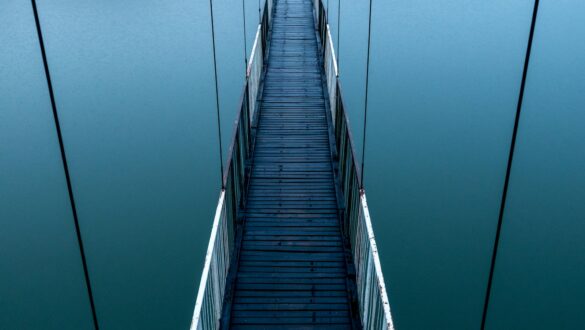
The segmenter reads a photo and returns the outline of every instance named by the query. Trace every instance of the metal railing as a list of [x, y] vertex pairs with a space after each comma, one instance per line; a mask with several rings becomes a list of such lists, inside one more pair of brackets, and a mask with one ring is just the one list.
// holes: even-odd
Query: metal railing
[[211, 329], [219, 328], [228, 274], [230, 266], [234, 253], [237, 226], [240, 225], [239, 214], [245, 199], [248, 175], [246, 165], [251, 155], [253, 144], [251, 131], [253, 118], [258, 106], [257, 99], [260, 88], [269, 28], [272, 15], [272, 0], [266, 0], [263, 10], [262, 19], [258, 27], [246, 73], [246, 77], [240, 101], [238, 116], [234, 123], [233, 135], [228, 152], [227, 164], [223, 175], [222, 188], [216, 210], [197, 297], [190, 330]]
[[361, 322], [364, 329], [394, 329], [390, 307], [374, 234], [367, 204], [365, 191], [361, 187], [360, 167], [357, 161], [345, 105], [343, 100], [334, 48], [328, 23], [326, 10], [321, 0], [313, 0], [316, 24], [320, 38], [323, 64], [324, 68], [334, 131], [339, 168], [339, 175], [340, 187], [343, 197], [343, 216], [342, 231], [349, 239], [354, 264], [356, 271], [356, 285]]
[[272, 0], [266, 0], [262, 17], [260, 24], [258, 26], [248, 65], [246, 71], [246, 75], [248, 86], [248, 97], [250, 101], [249, 108], [250, 118], [253, 119], [257, 106], [257, 97], [259, 90], [267, 47], [266, 41], [267, 42], [269, 27], [272, 17]]

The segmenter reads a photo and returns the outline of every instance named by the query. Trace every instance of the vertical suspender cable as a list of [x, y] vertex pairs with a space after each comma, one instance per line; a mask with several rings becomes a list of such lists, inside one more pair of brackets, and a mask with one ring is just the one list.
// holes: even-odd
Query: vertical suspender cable
[[216, 55], [215, 36], [214, 25], [213, 4], [213, 0], [209, 0], [210, 7], [211, 25], [212, 40], [213, 58], [214, 75], [215, 87], [216, 105], [217, 119], [218, 135], [219, 139], [219, 148], [220, 170], [220, 177], [222, 189], [225, 189], [225, 184], [223, 180], [223, 162], [222, 139], [221, 129], [220, 108], [220, 104], [218, 90], [218, 81], [217, 70]]
[[364, 185], [364, 172], [365, 158], [366, 136], [367, 119], [368, 99], [369, 76], [370, 58], [371, 34], [372, 8], [372, 0], [369, 0], [369, 6], [368, 29], [368, 33], [367, 56], [366, 70], [365, 93], [364, 109], [363, 130], [362, 150], [361, 173], [361, 185], [360, 189], [363, 189]]
[[258, 10], [259, 24], [261, 24], [261, 0], [258, 0]]
[[59, 119], [50, 74], [42, 33], [37, 7], [35, 0], [31, 0], [39, 43], [48, 87], [54, 122], [56, 128], [62, 162], [64, 170], [68, 192], [76, 233], [82, 264], [91, 311], [94, 328], [98, 330], [99, 328], [96, 310], [94, 302], [89, 273], [84, 248], [75, 201], [72, 188], [71, 179], [69, 171]]
[[337, 56], [336, 63], [337, 61], [338, 72], [338, 76], [339, 74], [339, 69], [340, 69], [339, 65], [339, 61], [340, 43], [340, 10], [341, 0], [338, 0], [338, 13], [337, 18], [338, 22], [337, 35], [337, 53], [336, 51]]
[[517, 106], [514, 124], [510, 146], [506, 172], [500, 208], [494, 243], [486, 292], [483, 309], [481, 325], [481, 330], [485, 329], [493, 278], [497, 255], [506, 202], [511, 170], [520, 118], [529, 63], [535, 27], [539, 4], [539, 0], [535, 0], [533, 9], [530, 29], [525, 58]]
[[245, 69], [244, 73], [247, 69], [247, 62], [248, 64], [247, 55], [247, 45], [246, 26], [246, 19], [245, 4], [245, 0], [242, 0], [242, 5], [243, 21], [243, 25], [244, 49]]

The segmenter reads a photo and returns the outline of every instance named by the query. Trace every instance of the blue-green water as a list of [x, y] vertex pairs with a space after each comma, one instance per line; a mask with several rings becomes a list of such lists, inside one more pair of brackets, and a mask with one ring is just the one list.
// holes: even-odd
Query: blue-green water
[[402, 325], [407, 329], [448, 328], [470, 329], [479, 328], [482, 313], [491, 257], [523, 67], [532, 11], [532, 1], [507, 1], [473, 2], [424, 0], [392, 3], [374, 10], [370, 86], [365, 175], [365, 182], [390, 290], [392, 306], [398, 328]]
[[[184, 329], [189, 326], [220, 183], [209, 3], [205, 0], [115, 1], [37, 1], [98, 316], [102, 329]], [[396, 326], [400, 329], [479, 329], [533, 5], [533, 1], [487, 1], [374, 0], [367, 128], [365, 183]], [[585, 297], [585, 147], [585, 61], [584, 26], [585, 4], [578, 0], [542, 1], [535, 34], [487, 322], [488, 329], [579, 329], [585, 320], [581, 305]], [[5, 0], [0, 5], [0, 289], [0, 329], [92, 329], [91, 314], [31, 5], [28, 1]], [[249, 54], [258, 22], [258, 2], [245, 1], [246, 41], [245, 45], [241, 1], [214, 0], [223, 153], [227, 150], [244, 77], [244, 47]], [[368, 0], [341, 1], [340, 21], [337, 16], [338, 0], [330, 0], [330, 26], [335, 44], [339, 32], [340, 76], [359, 155], [362, 141], [368, 12]]]

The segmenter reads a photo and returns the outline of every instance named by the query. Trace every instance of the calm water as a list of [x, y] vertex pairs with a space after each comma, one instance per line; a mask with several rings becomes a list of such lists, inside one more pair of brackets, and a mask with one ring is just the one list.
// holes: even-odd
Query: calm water
[[[208, 0], [110, 1], [38, 1], [43, 31], [99, 321], [102, 329], [186, 329], [190, 322], [220, 182], [209, 6]], [[374, 0], [365, 177], [366, 187], [396, 325], [400, 329], [472, 329], [479, 328], [532, 11], [532, 1]], [[585, 171], [585, 63], [584, 25], [585, 5], [581, 0], [541, 1], [517, 142], [488, 317], [489, 329], [580, 328], [585, 321], [581, 308], [585, 295]], [[0, 5], [0, 203], [0, 329], [91, 329], [91, 315], [30, 2], [7, 0]], [[250, 52], [258, 20], [258, 1], [245, 1], [245, 34], [241, 1], [214, 0], [223, 153], [228, 147], [244, 77], [244, 53]], [[341, 1], [341, 20], [337, 20], [338, 0], [330, 0], [330, 26], [335, 43], [339, 35], [340, 74], [359, 155], [362, 143], [368, 0]]]

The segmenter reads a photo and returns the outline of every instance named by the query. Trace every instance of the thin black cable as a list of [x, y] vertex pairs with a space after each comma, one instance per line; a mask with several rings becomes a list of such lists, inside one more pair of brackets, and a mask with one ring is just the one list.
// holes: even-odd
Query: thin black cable
[[340, 10], [341, 0], [339, 0], [338, 3], [338, 20], [337, 39], [337, 60], [336, 58], [338, 70], [338, 76], [339, 74], [339, 69], [340, 71], [339, 62], [340, 43]]
[[517, 106], [513, 130], [510, 146], [506, 172], [503, 190], [496, 231], [488, 281], [483, 309], [481, 325], [481, 329], [485, 329], [493, 278], [497, 255], [504, 213], [505, 208], [510, 177], [517, 135], [522, 106], [527, 75], [528, 71], [531, 51], [539, 4], [539, 0], [535, 0], [534, 4], [531, 24], [524, 64]]
[[92, 314], [92, 318], [95, 329], [99, 330], [98, 320], [91, 287], [91, 283], [81, 233], [71, 181], [60, 124], [50, 74], [42, 33], [37, 7], [35, 0], [31, 0], [37, 32], [47, 83], [55, 126], [56, 128], [62, 162], [64, 170], [70, 203], [75, 226], [78, 245], [80, 252], [88, 296], [90, 302], [90, 306]]
[[223, 180], [223, 161], [222, 140], [221, 127], [219, 95], [218, 90], [218, 81], [217, 70], [216, 55], [215, 36], [214, 27], [213, 4], [213, 0], [209, 0], [210, 6], [211, 24], [212, 42], [213, 56], [213, 60], [215, 88], [216, 103], [217, 119], [218, 132], [219, 142], [219, 148], [220, 170], [220, 177], [222, 189], [226, 188]]
[[247, 55], [247, 46], [246, 27], [246, 19], [245, 4], [245, 0], [242, 0], [242, 4], [243, 22], [243, 26], [244, 46], [244, 51], [245, 67], [245, 71], [243, 72], [246, 72], [247, 68], [247, 62], [248, 64]]
[[367, 57], [366, 70], [365, 93], [364, 111], [363, 130], [362, 157], [361, 166], [361, 185], [360, 189], [363, 189], [364, 185], [364, 172], [365, 158], [366, 136], [367, 113], [368, 105], [368, 98], [369, 76], [370, 57], [371, 35], [371, 31], [372, 9], [372, 0], [369, 0], [369, 7], [368, 30], [368, 36]]
[[261, 0], [258, 0], [258, 10], [259, 24], [261, 24]]

